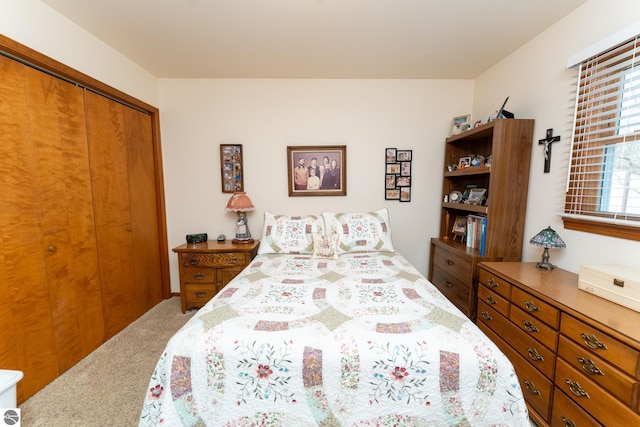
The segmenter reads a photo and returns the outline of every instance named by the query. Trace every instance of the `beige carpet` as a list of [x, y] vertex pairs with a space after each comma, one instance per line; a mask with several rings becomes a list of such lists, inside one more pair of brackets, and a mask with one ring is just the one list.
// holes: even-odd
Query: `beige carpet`
[[182, 314], [178, 296], [160, 303], [21, 405], [22, 427], [90, 427], [116, 426], [120, 427], [137, 426], [149, 380], [156, 363], [168, 340], [195, 312], [194, 310]]

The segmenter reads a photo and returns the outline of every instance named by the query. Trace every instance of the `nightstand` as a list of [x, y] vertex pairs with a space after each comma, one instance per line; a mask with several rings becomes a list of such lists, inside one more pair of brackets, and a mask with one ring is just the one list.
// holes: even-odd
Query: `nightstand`
[[259, 240], [249, 244], [234, 244], [229, 241], [221, 242], [210, 240], [206, 242], [191, 244], [183, 244], [173, 249], [178, 255], [180, 279], [181, 308], [183, 313], [192, 308], [200, 308], [247, 266], [256, 255], [259, 244]]

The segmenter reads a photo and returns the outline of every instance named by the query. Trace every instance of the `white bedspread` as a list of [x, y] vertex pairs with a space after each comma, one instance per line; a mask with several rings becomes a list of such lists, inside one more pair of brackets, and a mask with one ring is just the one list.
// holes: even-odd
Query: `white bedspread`
[[338, 260], [316, 259], [303, 255], [261, 255], [202, 309], [170, 340], [151, 377], [140, 420], [140, 426], [333, 426], [529, 426], [527, 410], [511, 363], [483, 333], [445, 298], [400, 255], [393, 253], [344, 254]]

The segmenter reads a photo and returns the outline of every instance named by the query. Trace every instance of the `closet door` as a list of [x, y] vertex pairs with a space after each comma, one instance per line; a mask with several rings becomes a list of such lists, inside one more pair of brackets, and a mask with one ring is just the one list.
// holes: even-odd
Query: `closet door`
[[159, 235], [153, 153], [151, 117], [146, 114], [86, 90], [85, 99], [93, 194], [100, 259], [100, 270], [107, 337], [111, 337], [162, 300], [162, 292]]
[[1, 70], [0, 81], [0, 156], [1, 191], [0, 214], [0, 290], [8, 303], [0, 305], [3, 335], [0, 341], [1, 366], [23, 370], [26, 377], [18, 385], [18, 402], [25, 400], [102, 343], [105, 338], [95, 239], [82, 89], [4, 57], [0, 57]]

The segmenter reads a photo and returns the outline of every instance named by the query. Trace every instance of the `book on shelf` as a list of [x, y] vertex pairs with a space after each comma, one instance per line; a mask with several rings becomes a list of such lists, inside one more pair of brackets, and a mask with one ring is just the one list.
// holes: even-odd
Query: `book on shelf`
[[485, 255], [486, 239], [487, 223], [487, 219], [485, 216], [470, 214], [467, 217], [466, 246], [474, 249], [478, 249], [481, 257]]

